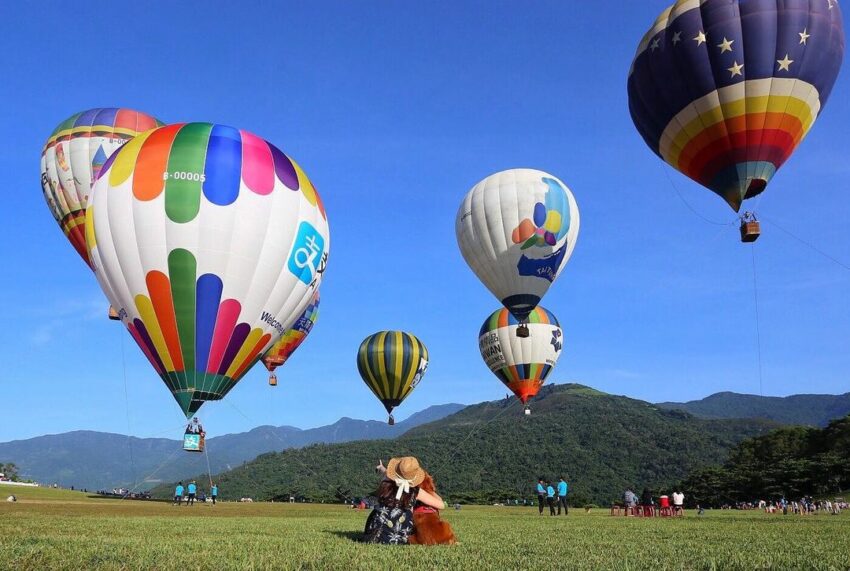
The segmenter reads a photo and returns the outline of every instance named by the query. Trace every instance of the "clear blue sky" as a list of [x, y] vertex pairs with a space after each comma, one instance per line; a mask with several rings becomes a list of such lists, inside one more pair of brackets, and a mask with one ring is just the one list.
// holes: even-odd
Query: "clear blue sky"
[[[7, 6], [0, 30], [0, 98], [4, 127], [0, 150], [5, 196], [0, 253], [4, 275], [0, 283], [1, 441], [75, 429], [127, 432], [178, 437], [183, 415], [126, 332], [105, 317], [107, 303], [96, 282], [56, 227], [39, 190], [39, 159], [42, 144], [57, 123], [76, 111], [99, 106], [124, 106], [149, 112], [168, 122], [199, 120], [235, 125], [268, 138], [303, 165], [324, 198], [331, 226], [332, 246], [319, 319], [309, 339], [280, 373], [280, 386], [270, 389], [263, 368], [254, 368], [222, 403], [207, 403], [201, 414], [211, 434], [245, 430], [262, 423], [315, 427], [343, 416], [384, 419], [383, 409], [358, 378], [354, 354], [363, 337], [381, 328], [411, 330], [427, 344], [433, 359], [426, 378], [398, 411], [400, 418], [431, 404], [501, 398], [507, 391], [480, 361], [477, 328], [498, 303], [465, 265], [454, 240], [454, 215], [462, 197], [480, 178], [509, 167], [534, 167], [554, 173], [572, 187], [582, 214], [581, 234], [572, 260], [543, 302], [565, 326], [565, 351], [549, 381], [583, 383], [602, 390], [654, 401], [695, 399], [720, 390], [759, 392], [750, 246], [738, 243], [737, 228], [710, 225], [691, 213], [673, 189], [664, 169], [691, 206], [704, 217], [728, 223], [734, 216], [721, 199], [665, 167], [638, 136], [627, 111], [626, 77], [637, 42], [669, 0], [590, 2], [271, 2], [19, 3]], [[819, 122], [773, 181], [758, 209], [767, 220], [757, 250], [764, 394], [850, 391], [850, 273], [779, 230], [771, 220], [850, 265], [849, 151], [850, 81], [845, 69]]]

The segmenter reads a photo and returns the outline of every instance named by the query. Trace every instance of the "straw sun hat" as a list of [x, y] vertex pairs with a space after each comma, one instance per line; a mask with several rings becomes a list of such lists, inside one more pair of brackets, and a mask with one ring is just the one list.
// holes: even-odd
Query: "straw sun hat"
[[409, 491], [409, 487], [416, 487], [420, 485], [425, 478], [426, 474], [425, 470], [421, 467], [417, 458], [410, 456], [395, 458], [390, 459], [387, 465], [387, 470], [386, 475], [388, 479], [395, 481], [399, 487], [399, 491]]

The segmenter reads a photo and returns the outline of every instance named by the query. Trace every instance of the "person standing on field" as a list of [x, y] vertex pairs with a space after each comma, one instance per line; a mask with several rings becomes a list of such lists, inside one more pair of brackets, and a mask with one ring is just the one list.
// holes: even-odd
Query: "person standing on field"
[[188, 495], [186, 500], [187, 504], [185, 505], [194, 505], [197, 489], [195, 481], [193, 481], [188, 484]]
[[181, 480], [175, 488], [174, 499], [174, 504], [179, 506], [182, 501], [184, 492], [184, 486]]
[[550, 516], [556, 516], [555, 507], [555, 490], [551, 483], [547, 481], [546, 493], [547, 491], [547, 503], [549, 507], [550, 512]]
[[557, 492], [558, 496], [557, 500], [558, 510], [557, 508], [558, 515], [561, 515], [561, 511], [562, 505], [564, 510], [564, 515], [568, 515], [567, 497], [568, 491], [568, 485], [563, 476], [561, 476], [558, 483], [557, 488]]
[[539, 515], [543, 515], [545, 499], [546, 497], [546, 489], [544, 484], [544, 480], [541, 476], [538, 480], [536, 490], [537, 488], [538, 501]]
[[684, 499], [685, 498], [684, 494], [678, 491], [674, 491], [672, 498], [673, 500], [673, 515], [684, 516], [684, 511], [683, 507]]
[[213, 483], [210, 490], [210, 495], [212, 500], [212, 504], [215, 506], [218, 493], [218, 489], [217, 485]]

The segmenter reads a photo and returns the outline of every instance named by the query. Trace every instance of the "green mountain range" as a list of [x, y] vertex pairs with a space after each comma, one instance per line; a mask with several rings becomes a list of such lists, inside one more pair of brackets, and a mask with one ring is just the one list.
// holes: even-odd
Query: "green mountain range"
[[[205, 455], [183, 453], [181, 441], [162, 438], [136, 438], [118, 434], [81, 430], [58, 434], [0, 443], [0, 462], [12, 462], [17, 465], [21, 477], [43, 483], [96, 490], [124, 487], [145, 490], [163, 482], [174, 480], [207, 468]], [[418, 425], [442, 418], [463, 408], [461, 404], [446, 404], [427, 408], [392, 426], [380, 421], [342, 418], [333, 424], [305, 430], [289, 426], [259, 426], [247, 432], [217, 436], [207, 439], [209, 462], [213, 472], [230, 470], [266, 452], [304, 446], [318, 442], [329, 443], [395, 437]]]
[[[678, 481], [696, 468], [723, 463], [730, 448], [745, 438], [760, 435], [778, 426], [775, 422], [759, 419], [718, 420], [698, 418], [683, 411], [661, 408], [650, 403], [603, 393], [578, 384], [545, 386], [533, 403], [533, 413], [527, 417], [515, 399], [487, 402], [467, 407], [446, 418], [414, 428], [398, 438], [333, 445], [320, 444], [263, 455], [243, 466], [212, 478], [219, 483], [223, 498], [251, 497], [257, 499], [287, 498], [291, 495], [327, 501], [370, 493], [377, 483], [374, 467], [379, 459], [414, 454], [435, 477], [440, 492], [451, 501], [487, 501], [532, 498], [536, 476], [555, 478], [563, 474], [571, 484], [573, 503], [605, 503], [620, 495], [625, 488], [648, 485], [656, 488]], [[163, 498], [171, 493], [171, 486], [162, 486], [154, 491]], [[206, 473], [195, 478], [206, 484]]]
[[683, 410], [703, 418], [762, 418], [772, 420], [782, 424], [824, 427], [832, 420], [850, 414], [850, 392], [839, 395], [813, 394], [801, 394], [784, 397], [769, 397], [729, 392], [719, 392], [703, 399], [680, 403], [668, 402], [658, 403], [658, 407]]

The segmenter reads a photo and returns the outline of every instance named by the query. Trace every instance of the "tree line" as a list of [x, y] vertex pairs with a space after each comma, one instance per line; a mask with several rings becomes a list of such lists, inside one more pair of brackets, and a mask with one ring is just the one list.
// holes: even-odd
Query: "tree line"
[[744, 440], [730, 451], [728, 460], [723, 465], [697, 469], [691, 472], [681, 483], [691, 505], [699, 504], [706, 507], [718, 507], [762, 500], [798, 499], [804, 496], [828, 497], [837, 495], [850, 488], [850, 416], [830, 422], [824, 429], [794, 426], [777, 429], [765, 435]]

